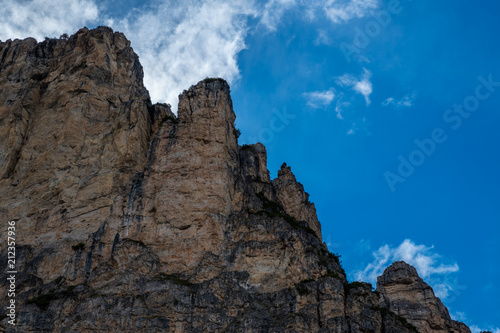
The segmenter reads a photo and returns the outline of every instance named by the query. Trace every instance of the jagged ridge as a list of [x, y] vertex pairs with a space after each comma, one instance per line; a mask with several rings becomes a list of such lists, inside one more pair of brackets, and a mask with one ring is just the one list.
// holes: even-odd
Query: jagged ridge
[[[18, 327], [20, 331], [92, 332], [97, 331], [244, 332], [414, 332], [469, 332], [465, 326], [452, 321], [447, 311], [425, 283], [403, 264], [397, 263], [387, 269], [374, 292], [369, 284], [348, 283], [337, 256], [330, 253], [321, 238], [321, 229], [314, 206], [288, 166], [284, 163], [274, 180], [269, 177], [265, 147], [260, 144], [238, 146], [229, 85], [223, 79], [205, 79], [179, 95], [178, 117], [173, 114], [168, 105], [152, 104], [142, 81], [142, 68], [126, 37], [107, 28], [89, 30], [84, 28], [66, 40], [49, 40], [39, 43], [32, 39], [0, 42], [0, 219], [17, 221], [18, 234], [22, 235], [18, 248]], [[1, 252], [0, 261], [4, 266], [6, 253]], [[2, 330], [8, 328], [5, 317], [1, 323]], [[404, 283], [392, 276], [408, 277]]]

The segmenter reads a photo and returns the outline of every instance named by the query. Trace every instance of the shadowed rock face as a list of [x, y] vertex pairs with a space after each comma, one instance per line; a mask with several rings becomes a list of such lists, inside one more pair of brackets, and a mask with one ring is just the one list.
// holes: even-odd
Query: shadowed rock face
[[[380, 293], [372, 292], [371, 284], [348, 284], [337, 256], [329, 253], [321, 237], [321, 229], [314, 206], [288, 166], [284, 163], [273, 181], [267, 169], [267, 154], [263, 144], [238, 146], [229, 86], [223, 79], [206, 79], [180, 94], [177, 118], [165, 104], [152, 105], [142, 82], [142, 68], [126, 37], [107, 28], [89, 30], [84, 28], [66, 40], [49, 40], [39, 43], [32, 39], [0, 42], [0, 217], [2, 221], [15, 220], [17, 239], [17, 327], [13, 330], [0, 311], [0, 329], [23, 332], [153, 332], [415, 332], [441, 332], [443, 328], [466, 327], [450, 321], [447, 311], [412, 269], [385, 273], [379, 285]], [[5, 294], [7, 252], [0, 252], [0, 293]], [[401, 303], [398, 292], [406, 294], [411, 306]]]

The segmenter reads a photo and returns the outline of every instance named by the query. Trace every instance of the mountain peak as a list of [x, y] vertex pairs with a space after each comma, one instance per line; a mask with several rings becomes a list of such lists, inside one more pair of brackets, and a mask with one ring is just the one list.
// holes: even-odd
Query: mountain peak
[[416, 269], [412, 266], [403, 261], [397, 261], [392, 264], [384, 270], [383, 276], [378, 277], [377, 281], [377, 285], [383, 286], [387, 286], [393, 284], [409, 284], [413, 282], [417, 279], [420, 279]]
[[420, 278], [415, 268], [403, 261], [397, 261], [384, 270], [384, 274], [377, 279], [377, 291], [383, 295], [384, 303], [387, 309], [403, 317], [411, 324], [417, 328], [418, 332], [453, 332], [468, 333], [471, 331], [462, 323], [452, 320], [447, 309], [442, 303], [440, 299], [436, 297], [431, 287]]
[[[178, 116], [174, 115], [167, 104], [152, 104], [142, 81], [143, 73], [139, 60], [124, 35], [105, 27], [90, 30], [85, 27], [69, 38], [53, 39], [38, 43], [33, 39], [0, 42], [0, 220], [16, 222], [16, 233], [20, 235], [16, 248], [18, 329], [23, 331], [66, 332], [149, 332], [156, 331], [179, 332], [410, 332], [416, 327], [422, 332], [439, 332], [463, 327], [450, 320], [446, 310], [411, 266], [395, 262], [382, 276], [375, 292], [366, 284], [348, 283], [338, 256], [329, 252], [323, 241], [315, 207], [303, 186], [285, 162], [272, 181], [269, 176], [266, 148], [261, 143], [239, 146], [229, 85], [222, 79], [204, 79], [179, 95]], [[6, 318], [0, 312], [0, 328], [7, 330]], [[7, 252], [0, 252], [0, 263], [7, 264]], [[2, 294], [8, 288], [4, 282], [0, 287]], [[7, 305], [5, 298], [0, 304], [5, 309]]]

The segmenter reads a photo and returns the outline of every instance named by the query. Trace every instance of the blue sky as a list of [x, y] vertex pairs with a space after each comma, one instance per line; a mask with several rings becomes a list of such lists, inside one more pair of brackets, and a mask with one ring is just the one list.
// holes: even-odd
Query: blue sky
[[500, 73], [499, 2], [488, 0], [475, 4], [464, 0], [421, 1], [359, 0], [329, 1], [325, 0], [222, 1], [117, 1], [71, 0], [50, 4], [37, 0], [19, 2], [0, 0], [0, 39], [54, 36], [74, 32], [82, 26], [108, 25], [127, 34], [144, 67], [146, 85], [155, 101], [168, 102], [176, 109], [178, 93], [207, 76], [221, 76], [230, 81], [237, 126], [242, 132], [240, 143], [264, 142], [268, 151], [268, 166], [274, 178], [282, 162], [286, 161], [311, 196], [322, 224], [323, 236], [331, 251], [341, 254], [350, 280], [362, 279], [372, 282], [392, 261], [403, 259], [416, 266], [421, 276], [434, 287], [454, 318], [466, 322], [475, 332], [485, 328], [500, 333], [500, 284], [499, 173]]

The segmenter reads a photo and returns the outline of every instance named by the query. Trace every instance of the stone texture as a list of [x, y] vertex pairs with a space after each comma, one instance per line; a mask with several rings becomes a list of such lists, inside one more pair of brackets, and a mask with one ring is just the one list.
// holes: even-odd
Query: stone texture
[[[288, 166], [284, 163], [275, 179], [271, 179], [267, 166], [267, 152], [261, 143], [239, 146], [229, 86], [223, 79], [205, 79], [179, 95], [178, 116], [174, 115], [167, 104], [152, 104], [142, 82], [142, 68], [126, 37], [108, 28], [85, 29], [65, 40], [50, 39], [38, 44], [34, 39], [0, 42], [0, 217], [2, 221], [15, 220], [18, 234], [17, 269], [18, 324], [14, 329], [0, 313], [0, 330], [17, 332], [414, 332], [415, 326], [422, 332], [459, 327], [465, 333], [467, 328], [450, 321], [447, 311], [410, 268], [385, 272], [377, 293], [368, 284], [348, 283], [337, 256], [328, 252], [314, 206]], [[5, 295], [6, 252], [0, 251], [0, 294]], [[399, 292], [409, 301], [401, 304]], [[5, 309], [4, 297], [0, 306]]]
[[430, 333], [447, 332], [468, 333], [471, 331], [463, 324], [452, 320], [447, 309], [442, 303], [440, 299], [435, 296], [432, 288], [419, 277], [415, 268], [402, 261], [394, 263], [384, 271], [384, 274], [377, 279], [377, 289], [384, 297], [384, 303], [389, 310], [405, 318], [418, 329], [419, 332]]
[[308, 221], [309, 226], [312, 228], [321, 239], [321, 227], [317, 217], [314, 204], [309, 201], [309, 195], [305, 192], [302, 184], [298, 183], [294, 175], [291, 171], [291, 168], [284, 163], [278, 173], [278, 178], [273, 180], [273, 185], [276, 189], [277, 199], [282, 203], [285, 208], [287, 213], [299, 220]]
[[73, 270], [74, 255], [71, 246], [87, 239], [103, 222], [121, 188], [146, 164], [149, 141], [161, 110], [149, 107], [149, 95], [142, 83], [142, 68], [125, 35], [105, 29], [91, 30], [83, 29], [67, 40], [48, 40], [37, 44], [34, 39], [8, 41], [0, 44], [0, 158], [2, 217], [18, 221], [17, 227], [23, 243], [39, 250], [46, 250], [44, 257], [37, 262], [36, 272], [45, 279], [54, 279]]

